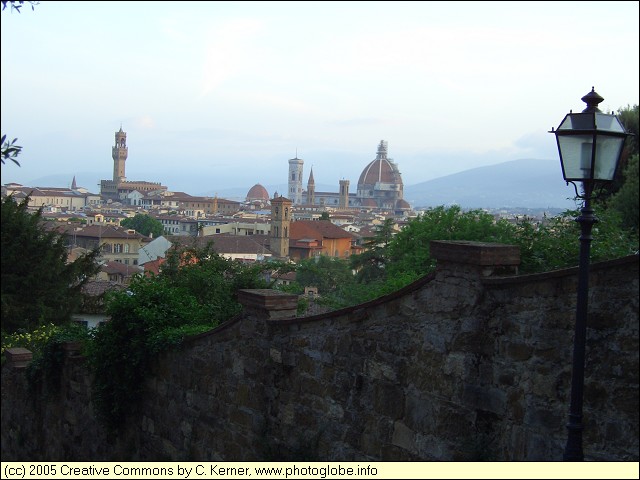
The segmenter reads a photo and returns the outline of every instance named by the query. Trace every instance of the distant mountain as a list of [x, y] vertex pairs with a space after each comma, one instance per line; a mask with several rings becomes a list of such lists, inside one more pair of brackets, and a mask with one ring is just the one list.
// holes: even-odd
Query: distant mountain
[[408, 201], [413, 208], [456, 204], [464, 208], [557, 208], [564, 209], [575, 208], [573, 197], [576, 193], [571, 185], [567, 186], [563, 179], [559, 161], [546, 160], [522, 159], [472, 169], [417, 184], [404, 187], [404, 199]]

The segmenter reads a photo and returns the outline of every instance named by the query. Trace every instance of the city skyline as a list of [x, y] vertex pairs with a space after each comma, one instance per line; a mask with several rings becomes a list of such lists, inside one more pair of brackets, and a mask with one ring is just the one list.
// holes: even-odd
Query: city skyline
[[525, 158], [557, 159], [557, 150], [550, 129], [557, 126], [567, 112], [585, 107], [579, 99], [593, 87], [605, 98], [601, 109], [611, 111], [638, 103], [638, 2], [292, 2], [198, 2], [185, 5], [133, 2], [91, 2], [75, 4], [41, 2], [32, 11], [27, 4], [20, 12], [2, 11], [2, 132], [23, 147], [19, 168], [10, 162], [2, 167], [2, 183], [22, 183], [57, 174], [82, 177], [83, 172], [100, 174], [87, 188], [95, 192], [100, 179], [111, 178], [113, 134], [122, 126], [128, 137], [127, 179], [160, 182], [173, 190], [197, 193], [225, 188], [286, 183], [288, 160], [297, 156], [304, 160], [304, 185], [312, 166], [317, 184], [337, 185], [340, 179], [349, 179], [353, 188], [362, 169], [375, 158], [378, 142], [388, 141], [389, 155], [398, 165], [406, 186], [477, 167]]

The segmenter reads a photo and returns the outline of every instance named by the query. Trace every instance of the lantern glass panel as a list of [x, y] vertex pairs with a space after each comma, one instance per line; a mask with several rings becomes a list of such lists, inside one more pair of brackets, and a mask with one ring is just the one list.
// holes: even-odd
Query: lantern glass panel
[[568, 114], [558, 128], [558, 130], [591, 130], [595, 129], [594, 115], [591, 113], [571, 113], [573, 114]]
[[558, 135], [557, 139], [560, 152], [564, 178], [568, 181], [575, 180], [582, 180], [591, 178], [591, 156], [593, 141], [593, 135], [578, 135], [562, 136]]
[[613, 180], [616, 170], [616, 166], [624, 144], [625, 137], [611, 137], [598, 135], [596, 139], [596, 150], [594, 176], [593, 178], [597, 180]]
[[597, 113], [595, 121], [598, 131], [604, 131], [624, 133], [625, 130], [618, 118], [612, 115]]

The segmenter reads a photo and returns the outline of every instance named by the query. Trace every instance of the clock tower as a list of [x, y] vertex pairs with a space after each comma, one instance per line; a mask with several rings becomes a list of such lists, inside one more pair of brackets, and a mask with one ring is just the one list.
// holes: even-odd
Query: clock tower
[[112, 149], [112, 157], [114, 162], [113, 181], [117, 184], [126, 181], [125, 168], [125, 164], [128, 154], [128, 148], [126, 144], [126, 132], [123, 131], [121, 126], [119, 131], [115, 133], [115, 145]]

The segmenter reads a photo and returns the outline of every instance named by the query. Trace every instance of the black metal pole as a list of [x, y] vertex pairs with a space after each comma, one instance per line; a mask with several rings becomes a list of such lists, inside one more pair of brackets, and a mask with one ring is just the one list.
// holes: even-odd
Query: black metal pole
[[580, 215], [576, 220], [581, 225], [579, 270], [576, 315], [571, 386], [571, 393], [569, 423], [567, 424], [568, 436], [563, 458], [566, 461], [583, 461], [582, 435], [583, 429], [582, 417], [583, 407], [584, 373], [586, 334], [589, 279], [590, 247], [592, 239], [591, 231], [594, 223], [598, 221], [590, 204], [591, 186], [585, 185], [585, 200]]

